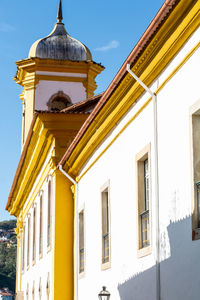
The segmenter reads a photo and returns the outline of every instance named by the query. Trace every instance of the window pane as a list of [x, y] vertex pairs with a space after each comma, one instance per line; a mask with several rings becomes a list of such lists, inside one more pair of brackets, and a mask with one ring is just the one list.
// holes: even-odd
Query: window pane
[[27, 266], [29, 266], [29, 262], [30, 248], [30, 216], [28, 219], [28, 232], [27, 247]]
[[51, 190], [52, 186], [51, 179], [48, 184], [48, 215], [47, 230], [47, 246], [50, 246], [51, 240], [51, 214], [52, 198], [52, 192]]
[[81, 211], [79, 214], [79, 273], [83, 272], [84, 270], [84, 211]]
[[43, 234], [43, 197], [41, 194], [40, 199], [40, 226], [39, 241], [39, 254], [42, 254], [42, 250]]
[[35, 260], [36, 248], [36, 208], [34, 208], [33, 213], [33, 248], [32, 259]]
[[108, 189], [104, 190], [106, 191], [103, 191], [101, 195], [102, 195], [102, 262], [104, 263], [109, 262], [110, 249], [109, 248], [110, 244], [109, 227], [109, 204], [108, 193]]
[[147, 211], [145, 212], [140, 215], [141, 219], [141, 244], [142, 248], [150, 245], [149, 232], [149, 211]]
[[22, 258], [22, 270], [24, 270], [25, 260], [25, 235], [26, 233], [25, 228], [25, 224], [23, 227], [23, 243]]
[[145, 196], [145, 210], [149, 210], [149, 175], [148, 164], [148, 160], [147, 158], [144, 162], [144, 180]]

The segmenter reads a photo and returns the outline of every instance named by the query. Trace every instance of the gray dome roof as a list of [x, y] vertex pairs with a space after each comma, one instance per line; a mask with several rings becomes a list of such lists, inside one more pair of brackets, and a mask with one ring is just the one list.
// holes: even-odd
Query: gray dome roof
[[92, 56], [88, 48], [83, 44], [77, 40], [71, 37], [66, 31], [63, 23], [56, 23], [52, 33], [48, 36], [35, 42], [32, 46], [29, 53], [29, 57], [36, 57], [48, 59], [60, 60], [81, 61], [85, 61], [92, 60]]
[[55, 25], [53, 31], [48, 36], [37, 41], [33, 44], [29, 52], [29, 57], [35, 57], [47, 59], [61, 60], [80, 61], [92, 61], [92, 56], [88, 48], [83, 44], [69, 35], [68, 34], [62, 22], [62, 4], [61, 0], [59, 0], [59, 6], [57, 20], [58, 21]]

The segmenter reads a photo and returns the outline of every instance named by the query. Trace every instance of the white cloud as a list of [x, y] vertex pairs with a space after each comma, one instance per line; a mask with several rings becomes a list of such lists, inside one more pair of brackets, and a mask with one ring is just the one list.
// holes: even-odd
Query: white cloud
[[15, 27], [12, 26], [12, 25], [2, 22], [0, 22], [0, 32], [10, 32], [15, 31]]
[[93, 50], [98, 51], [108, 51], [115, 48], [118, 48], [120, 44], [118, 41], [114, 40], [113, 40], [111, 41], [106, 45], [95, 49]]

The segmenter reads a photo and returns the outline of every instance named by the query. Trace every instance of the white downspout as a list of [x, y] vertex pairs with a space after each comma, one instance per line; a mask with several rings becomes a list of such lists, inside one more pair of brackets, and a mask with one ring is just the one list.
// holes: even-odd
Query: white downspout
[[144, 89], [152, 96], [153, 106], [154, 126], [154, 158], [155, 178], [155, 192], [156, 212], [156, 284], [157, 289], [156, 292], [156, 299], [159, 300], [161, 299], [161, 295], [160, 274], [160, 234], [159, 213], [159, 189], [158, 168], [158, 135], [157, 114], [157, 95], [150, 90], [131, 70], [130, 68], [130, 64], [127, 64], [127, 70]]
[[65, 176], [75, 185], [75, 194], [74, 213], [74, 217], [75, 215], [74, 222], [74, 300], [78, 300], [78, 237], [79, 233], [78, 222], [78, 183], [67, 173], [62, 169], [62, 165], [59, 165], [58, 168], [62, 173]]

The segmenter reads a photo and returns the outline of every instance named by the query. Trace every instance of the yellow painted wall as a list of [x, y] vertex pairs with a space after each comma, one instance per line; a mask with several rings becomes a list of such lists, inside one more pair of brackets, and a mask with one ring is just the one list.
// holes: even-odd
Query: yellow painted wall
[[73, 277], [73, 243], [74, 221], [74, 203], [71, 190], [71, 184], [68, 180], [61, 172], [57, 170], [55, 174], [55, 229], [54, 270], [54, 300], [72, 300], [74, 292]]
[[[26, 90], [26, 94], [25, 99], [26, 103], [25, 116], [25, 133], [24, 142], [26, 141], [26, 137], [27, 137], [33, 117], [34, 110], [34, 106], [35, 98], [34, 100], [35, 94], [35, 89], [34, 88]], [[23, 133], [23, 127], [22, 129], [22, 135]]]

